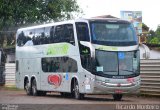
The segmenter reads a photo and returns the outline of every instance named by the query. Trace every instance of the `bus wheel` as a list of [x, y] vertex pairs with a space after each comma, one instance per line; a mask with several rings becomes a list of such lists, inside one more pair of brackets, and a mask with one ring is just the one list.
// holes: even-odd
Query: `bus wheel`
[[32, 84], [32, 94], [33, 96], [37, 96], [38, 94], [36, 81], [37, 80], [33, 79]]
[[29, 83], [29, 81], [27, 79], [25, 82], [25, 87], [24, 87], [27, 95], [31, 95], [31, 89]]
[[122, 94], [113, 94], [113, 97], [115, 101], [120, 101], [122, 98]]
[[83, 99], [84, 95], [84, 94], [79, 93], [79, 86], [77, 81], [75, 81], [74, 84], [74, 89], [73, 90], [74, 94], [74, 98], [79, 100], [82, 99]]

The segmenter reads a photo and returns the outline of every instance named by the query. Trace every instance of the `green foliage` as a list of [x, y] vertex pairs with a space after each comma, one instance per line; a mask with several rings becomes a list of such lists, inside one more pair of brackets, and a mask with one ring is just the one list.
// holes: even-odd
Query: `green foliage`
[[150, 44], [160, 44], [160, 39], [159, 41], [158, 37], [153, 37], [155, 38], [151, 39]]
[[142, 23], [142, 29], [146, 31], [149, 31], [149, 28], [146, 24]]
[[72, 12], [80, 12], [80, 9], [78, 5], [77, 4], [76, 0], [0, 0], [0, 30], [8, 30], [10, 27], [21, 26], [25, 24], [41, 23], [55, 21], [61, 20], [68, 19], [72, 18], [73, 16]]
[[151, 30], [149, 31], [149, 35], [147, 39], [147, 43], [152, 44], [154, 44], [159, 45], [160, 43], [160, 26], [158, 26], [156, 30], [156, 31]]
[[158, 26], [155, 33], [156, 33], [156, 35], [160, 40], [160, 26]]
[[151, 43], [150, 42], [156, 35], [154, 30], [150, 30], [148, 35], [147, 38], [147, 43]]
[[14, 35], [17, 28], [21, 26], [32, 25], [39, 24], [56, 21], [65, 20], [73, 18], [73, 13], [77, 13], [82, 14], [82, 12], [79, 7], [76, 1], [77, 0], [0, 0], [0, 43], [0, 47], [7, 47], [14, 46], [15, 42], [15, 37]]
[[3, 43], [5, 38], [4, 37], [3, 33], [0, 33], [0, 48], [3, 47]]

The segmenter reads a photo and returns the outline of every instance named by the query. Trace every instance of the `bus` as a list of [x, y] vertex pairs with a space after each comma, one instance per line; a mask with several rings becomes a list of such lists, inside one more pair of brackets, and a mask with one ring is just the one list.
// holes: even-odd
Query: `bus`
[[46, 95], [47, 92], [53, 92], [51, 91], [59, 92], [63, 95], [70, 94], [76, 99], [83, 99], [85, 94], [109, 94], [113, 95], [113, 100], [121, 100], [123, 95], [127, 93], [136, 93], [139, 91], [141, 79], [140, 78], [140, 58], [139, 45], [134, 27], [130, 22], [125, 20], [113, 18], [96, 18], [84, 19], [79, 19], [60, 22], [46, 24], [17, 29], [16, 40], [16, 86], [19, 88], [25, 88], [27, 95], [31, 95], [35, 96], [40, 95]]

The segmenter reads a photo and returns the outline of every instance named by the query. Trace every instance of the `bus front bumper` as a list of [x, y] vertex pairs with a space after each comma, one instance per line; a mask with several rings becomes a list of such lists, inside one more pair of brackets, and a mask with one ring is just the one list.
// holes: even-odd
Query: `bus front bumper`
[[102, 93], [113, 94], [119, 94], [132, 93], [130, 94], [138, 93], [139, 91], [140, 85], [140, 81], [138, 81], [134, 83], [119, 84], [115, 84], [109, 83], [100, 82], [96, 81], [94, 87], [93, 92], [96, 93], [100, 93], [104, 94]]

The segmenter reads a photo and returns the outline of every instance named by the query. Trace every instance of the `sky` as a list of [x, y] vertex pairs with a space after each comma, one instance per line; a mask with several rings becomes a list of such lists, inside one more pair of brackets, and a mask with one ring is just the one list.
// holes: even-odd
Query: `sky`
[[77, 2], [80, 7], [83, 11], [84, 15], [81, 17], [86, 18], [87, 18], [104, 15], [111, 15], [116, 17], [120, 17], [120, 11], [142, 11], [142, 22], [146, 24], [150, 29], [155, 30], [157, 29], [157, 27], [160, 23], [160, 0], [77, 0]]

